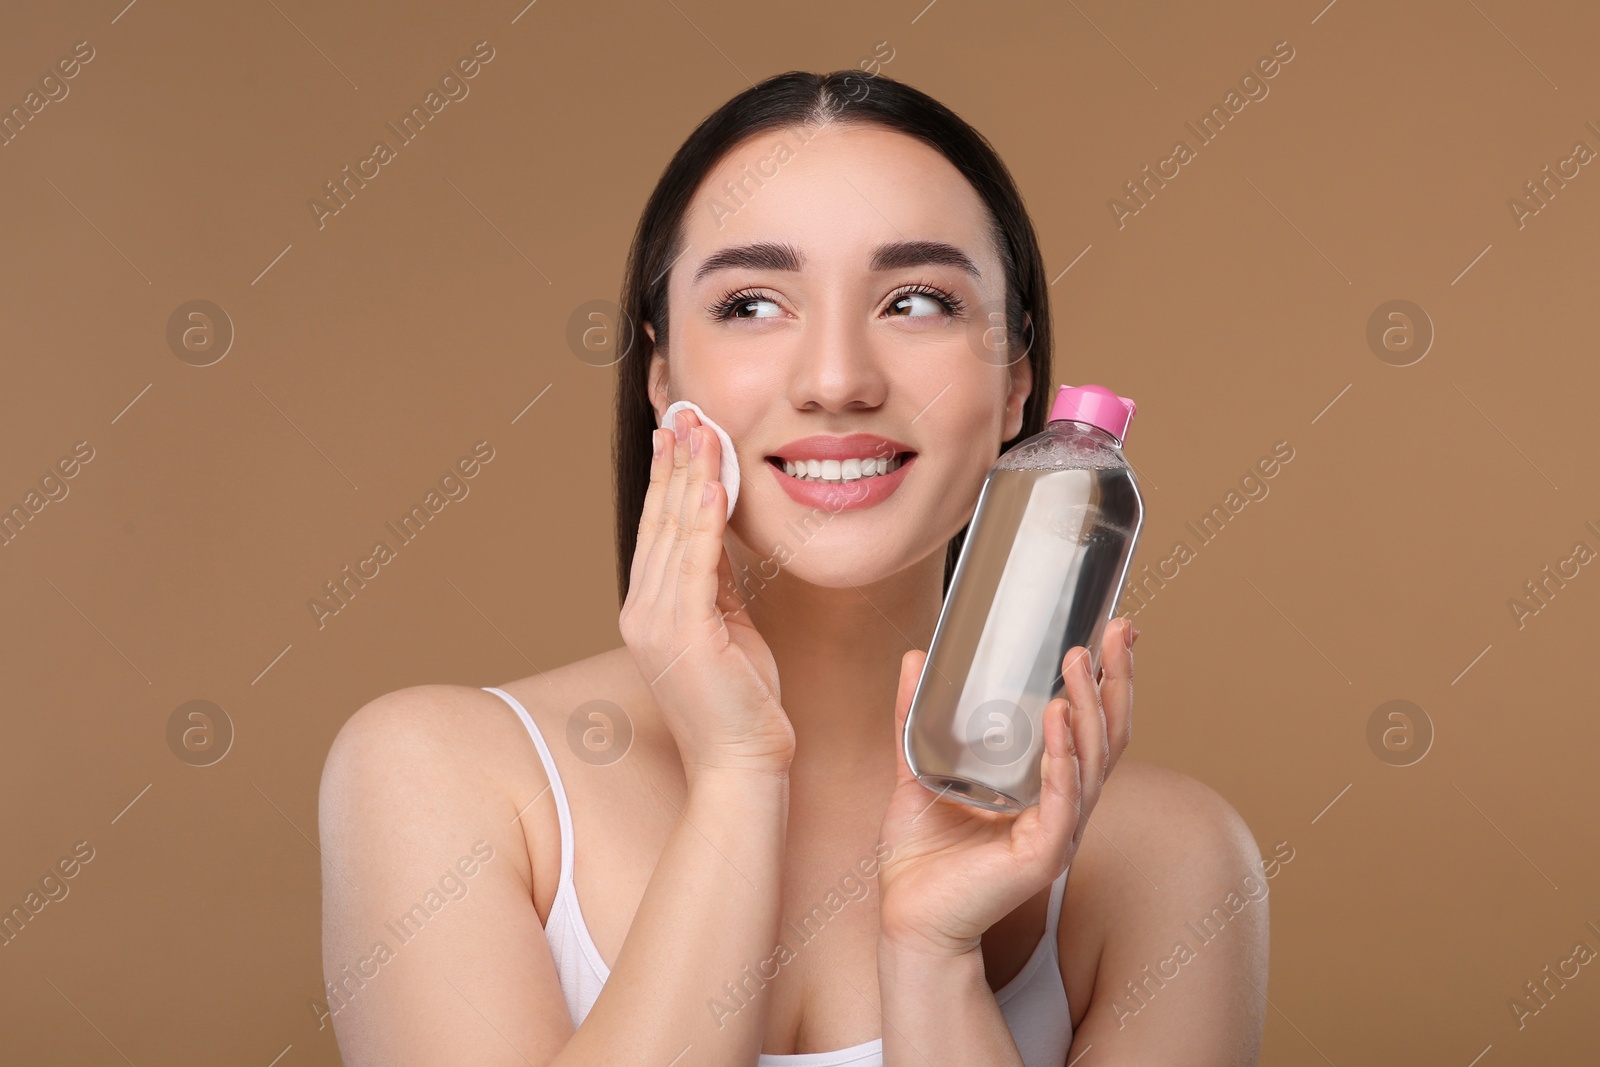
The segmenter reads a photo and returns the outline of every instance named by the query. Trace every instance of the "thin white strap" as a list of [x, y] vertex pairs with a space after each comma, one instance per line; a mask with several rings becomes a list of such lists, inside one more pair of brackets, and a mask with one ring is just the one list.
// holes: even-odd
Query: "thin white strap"
[[1067, 879], [1070, 872], [1070, 868], [1064, 872], [1052, 883], [1052, 888], [1047, 913], [1046, 937], [1053, 940], [1057, 932]]
[[481, 687], [503, 698], [519, 716], [534, 741], [549, 780], [549, 788], [553, 793], [557, 809], [560, 834], [561, 868], [559, 878], [560, 886], [570, 886], [572, 877], [574, 845], [571, 814], [566, 794], [553, 757], [545, 740], [532, 718], [520, 702], [503, 690], [495, 687]]

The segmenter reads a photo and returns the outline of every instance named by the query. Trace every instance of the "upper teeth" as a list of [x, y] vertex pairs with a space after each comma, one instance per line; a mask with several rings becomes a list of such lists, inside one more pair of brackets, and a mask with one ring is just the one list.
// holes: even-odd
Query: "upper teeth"
[[901, 464], [900, 457], [890, 459], [874, 458], [852, 458], [841, 460], [833, 459], [781, 460], [785, 474], [805, 480], [834, 481], [849, 481], [886, 474], [898, 468]]

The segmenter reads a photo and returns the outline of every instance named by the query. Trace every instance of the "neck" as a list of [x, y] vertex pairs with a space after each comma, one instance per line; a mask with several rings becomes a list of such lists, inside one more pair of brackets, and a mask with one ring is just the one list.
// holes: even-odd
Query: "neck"
[[761, 567], [736, 538], [728, 537], [727, 546], [739, 596], [746, 604], [749, 618], [772, 651], [779, 671], [782, 704], [796, 732], [796, 753], [791, 773], [796, 780], [866, 774], [892, 782], [894, 763], [894, 708], [902, 655], [910, 649], [928, 650], [943, 601], [944, 550], [935, 552], [913, 565], [870, 584], [844, 584], [836, 588], [806, 583], [770, 561]]

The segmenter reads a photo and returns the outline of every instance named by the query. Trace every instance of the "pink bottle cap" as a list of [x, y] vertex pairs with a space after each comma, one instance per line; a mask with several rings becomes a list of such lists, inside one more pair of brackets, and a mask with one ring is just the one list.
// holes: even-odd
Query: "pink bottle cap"
[[1119, 396], [1101, 385], [1087, 384], [1076, 387], [1061, 385], [1046, 421], [1069, 419], [1093, 425], [1114, 437], [1120, 445], [1124, 441], [1128, 425], [1136, 411], [1134, 400]]

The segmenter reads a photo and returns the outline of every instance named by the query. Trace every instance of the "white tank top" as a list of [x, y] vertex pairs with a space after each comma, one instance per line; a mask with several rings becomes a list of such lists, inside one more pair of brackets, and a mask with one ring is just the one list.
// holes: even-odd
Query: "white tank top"
[[[505, 700], [518, 715], [532, 737], [546, 771], [557, 808], [560, 833], [561, 863], [557, 889], [545, 929], [573, 1027], [579, 1026], [592, 1007], [610, 973], [590, 935], [577, 900], [573, 878], [574, 847], [571, 814], [564, 788], [548, 745], [526, 709], [512, 695], [496, 687], [482, 687]], [[1071, 1044], [1072, 1030], [1067, 995], [1061, 980], [1056, 940], [1067, 872], [1063, 873], [1052, 885], [1044, 935], [1017, 976], [994, 994], [1027, 1067], [1063, 1067]], [[883, 1067], [882, 1037], [842, 1049], [802, 1054], [759, 1054], [758, 1067]]]

